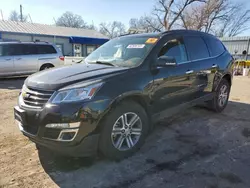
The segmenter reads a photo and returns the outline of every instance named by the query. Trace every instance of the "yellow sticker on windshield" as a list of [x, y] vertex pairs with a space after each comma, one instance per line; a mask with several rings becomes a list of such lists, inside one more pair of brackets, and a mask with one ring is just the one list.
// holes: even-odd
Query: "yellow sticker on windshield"
[[153, 43], [157, 42], [158, 38], [150, 38], [144, 43], [149, 44], [155, 44]]

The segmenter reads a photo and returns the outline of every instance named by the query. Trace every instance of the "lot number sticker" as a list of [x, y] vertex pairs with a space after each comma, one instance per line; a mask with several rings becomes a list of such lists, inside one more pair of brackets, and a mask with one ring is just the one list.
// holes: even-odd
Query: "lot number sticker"
[[128, 48], [144, 48], [145, 46], [145, 44], [131, 44], [126, 47]]

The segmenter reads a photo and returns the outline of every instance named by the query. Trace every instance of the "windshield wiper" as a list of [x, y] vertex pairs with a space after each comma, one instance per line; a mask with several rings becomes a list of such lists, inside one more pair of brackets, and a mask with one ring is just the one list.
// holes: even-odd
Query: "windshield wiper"
[[102, 64], [112, 66], [116, 66], [114, 64], [107, 62], [97, 61], [94, 63], [98, 64]]

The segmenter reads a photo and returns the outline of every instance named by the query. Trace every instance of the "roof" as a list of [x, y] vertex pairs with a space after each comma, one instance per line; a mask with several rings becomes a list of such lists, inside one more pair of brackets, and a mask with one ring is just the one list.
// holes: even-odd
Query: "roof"
[[160, 37], [164, 35], [171, 34], [186, 34], [191, 35], [189, 34], [196, 35], [204, 35], [212, 37], [216, 37], [212, 35], [204, 32], [194, 30], [190, 30], [180, 29], [178, 30], [172, 30], [163, 32], [147, 33], [132, 34], [122, 35], [120, 36], [125, 36], [142, 37]]
[[107, 37], [97, 31], [88, 29], [76, 28], [64, 27], [52, 25], [38, 24], [38, 23], [18, 22], [5, 20], [1, 20], [0, 23], [0, 32], [4, 32], [21, 33], [30, 34], [47, 35], [69, 37], [73, 36], [78, 37], [79, 37], [102, 38], [107, 39]]

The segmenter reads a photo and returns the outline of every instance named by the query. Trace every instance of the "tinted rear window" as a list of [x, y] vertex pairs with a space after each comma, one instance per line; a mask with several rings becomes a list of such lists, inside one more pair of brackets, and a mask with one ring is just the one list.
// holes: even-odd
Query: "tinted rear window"
[[205, 40], [208, 46], [209, 51], [211, 56], [217, 56], [221, 54], [225, 51], [225, 49], [222, 43], [218, 39], [210, 37], [209, 38], [207, 37], [206, 36]]
[[189, 56], [191, 60], [197, 60], [210, 57], [209, 56], [209, 53], [206, 44], [202, 38], [198, 36], [187, 36], [189, 37], [185, 37], [184, 39]]
[[8, 44], [3, 46], [1, 50], [0, 48], [2, 56], [7, 55], [28, 55], [45, 54], [51, 54], [58, 53], [52, 45], [47, 45], [29, 44]]
[[35, 45], [37, 46], [38, 54], [52, 54], [57, 53], [54, 47], [50, 45]]

